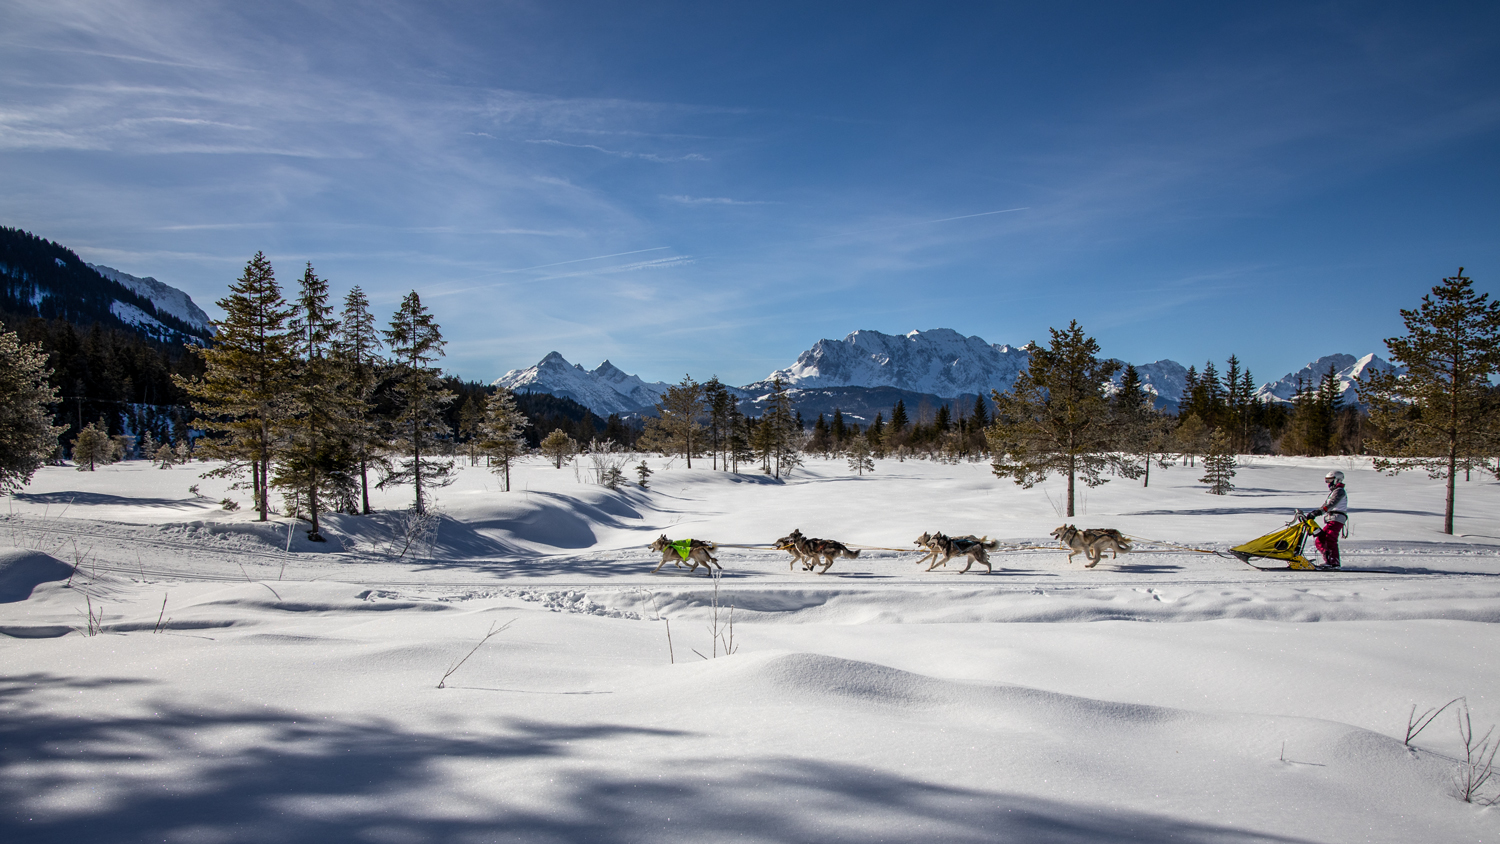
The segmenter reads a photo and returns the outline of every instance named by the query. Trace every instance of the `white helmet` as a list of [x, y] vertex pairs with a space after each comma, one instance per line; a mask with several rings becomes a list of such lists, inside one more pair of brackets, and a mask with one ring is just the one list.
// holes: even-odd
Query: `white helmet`
[[1330, 472], [1325, 475], [1325, 481], [1332, 483], [1343, 484], [1344, 480], [1344, 475], [1342, 471], [1335, 470]]

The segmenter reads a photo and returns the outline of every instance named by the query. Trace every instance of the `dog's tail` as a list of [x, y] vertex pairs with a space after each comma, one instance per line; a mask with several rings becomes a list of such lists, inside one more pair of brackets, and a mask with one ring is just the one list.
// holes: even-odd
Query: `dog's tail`
[[991, 540], [986, 536], [980, 540], [980, 546], [986, 550], [996, 550], [999, 546], [999, 540]]
[[838, 549], [840, 556], [850, 559], [857, 559], [861, 553], [860, 550], [852, 550], [847, 547], [840, 544]]
[[1116, 543], [1122, 552], [1129, 552], [1133, 549], [1130, 541], [1123, 537], [1116, 539]]

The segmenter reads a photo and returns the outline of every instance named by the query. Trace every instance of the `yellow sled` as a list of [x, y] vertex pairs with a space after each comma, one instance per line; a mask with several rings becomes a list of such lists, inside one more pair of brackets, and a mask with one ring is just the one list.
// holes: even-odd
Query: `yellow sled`
[[1308, 537], [1317, 530], [1317, 526], [1310, 516], [1296, 509], [1293, 520], [1282, 529], [1255, 539], [1231, 549], [1229, 553], [1255, 568], [1284, 568], [1259, 566], [1251, 558], [1259, 558], [1286, 561], [1285, 569], [1296, 570], [1313, 570], [1318, 568], [1303, 555], [1303, 547]]

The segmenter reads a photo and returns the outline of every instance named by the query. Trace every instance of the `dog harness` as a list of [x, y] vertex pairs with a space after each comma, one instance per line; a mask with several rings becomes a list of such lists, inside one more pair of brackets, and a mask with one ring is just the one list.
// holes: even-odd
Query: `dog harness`
[[676, 540], [667, 544], [668, 546], [676, 551], [684, 561], [688, 560], [692, 549], [693, 539]]

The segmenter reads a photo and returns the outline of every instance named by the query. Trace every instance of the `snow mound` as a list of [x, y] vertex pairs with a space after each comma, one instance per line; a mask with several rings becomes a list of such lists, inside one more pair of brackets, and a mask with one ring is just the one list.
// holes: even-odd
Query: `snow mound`
[[67, 579], [73, 571], [71, 566], [45, 553], [24, 549], [0, 549], [0, 603], [9, 603], [27, 600], [35, 587], [43, 583]]

